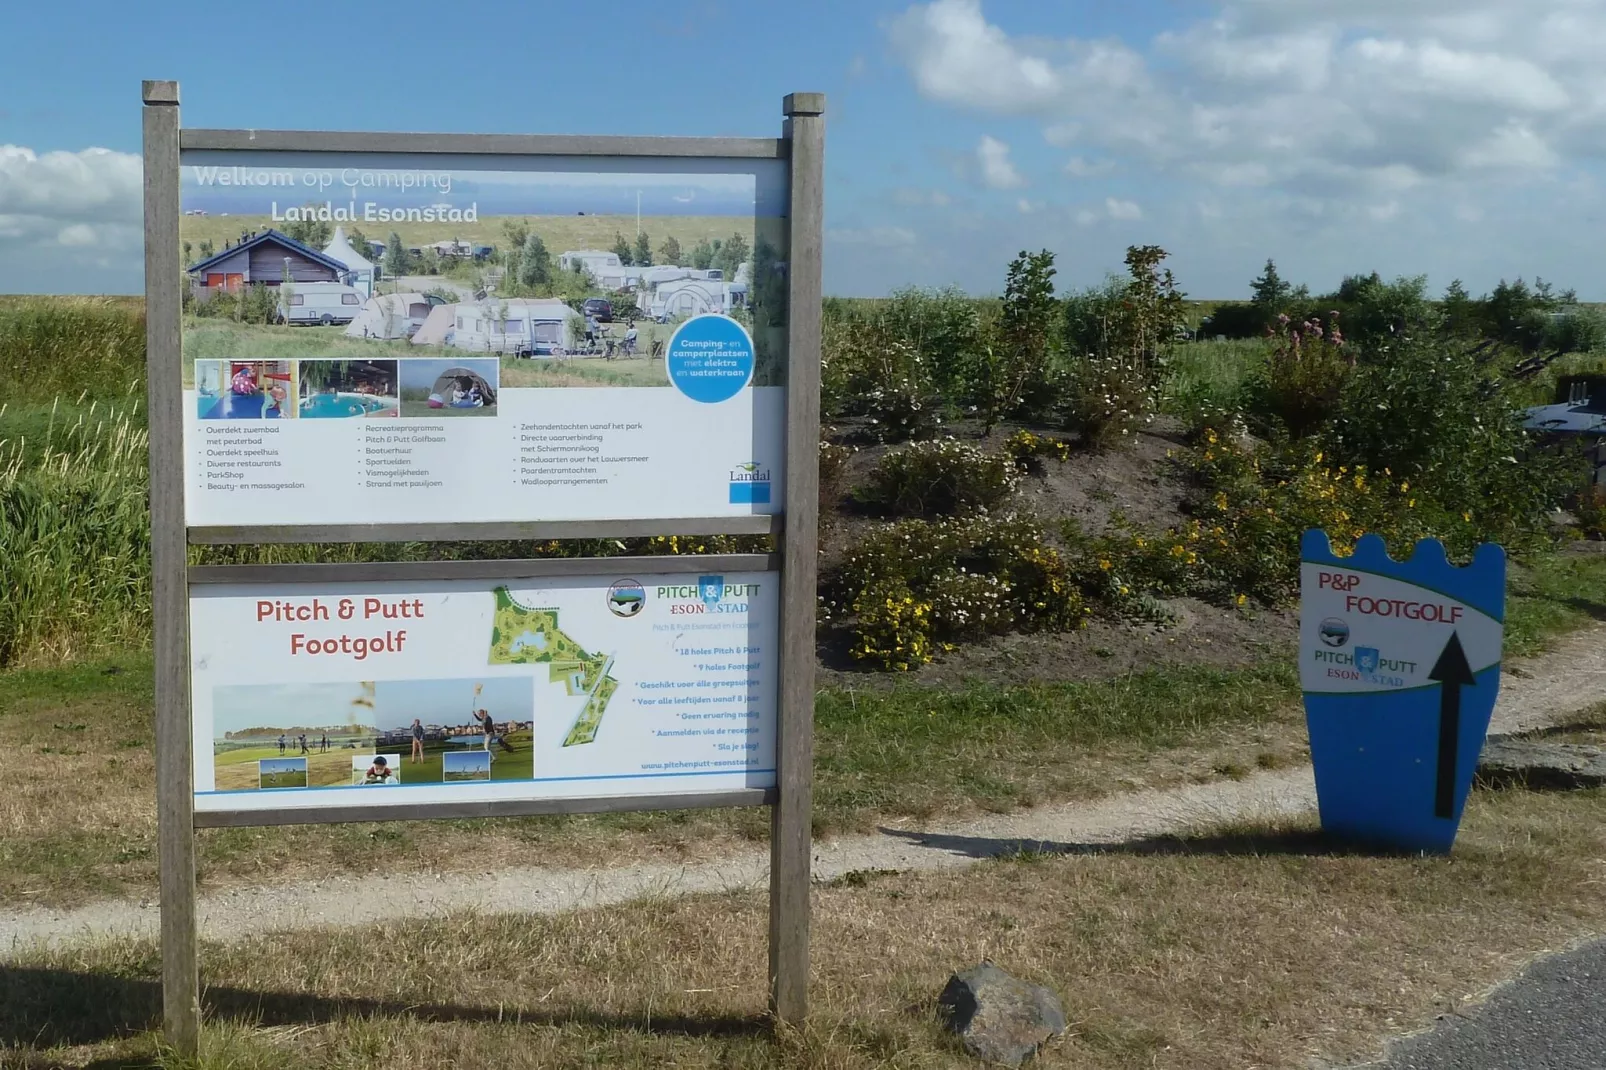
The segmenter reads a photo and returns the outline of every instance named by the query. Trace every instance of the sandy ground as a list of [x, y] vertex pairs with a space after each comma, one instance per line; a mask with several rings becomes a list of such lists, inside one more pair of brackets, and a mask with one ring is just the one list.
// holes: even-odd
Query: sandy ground
[[[758, 849], [717, 861], [682, 865], [648, 864], [590, 870], [532, 866], [482, 874], [415, 874], [362, 880], [340, 879], [223, 891], [204, 897], [200, 905], [203, 936], [224, 941], [278, 928], [365, 925], [384, 920], [514, 904], [527, 913], [555, 913], [637, 899], [763, 887], [768, 877], [768, 849]], [[1307, 766], [1179, 789], [1121, 794], [1094, 802], [1047, 807], [962, 822], [883, 828], [876, 833], [819, 843], [814, 850], [814, 875], [822, 881], [865, 870], [939, 870], [1034, 846], [1106, 845], [1158, 835], [1201, 831], [1220, 824], [1298, 815], [1316, 808], [1313, 774]], [[1565, 638], [1548, 654], [1510, 666], [1504, 676], [1491, 732], [1507, 734], [1567, 724], [1569, 718], [1606, 700], [1606, 627], [1595, 627]], [[0, 912], [0, 950], [28, 945], [58, 945], [111, 936], [156, 936], [160, 919], [155, 902], [105, 901], [66, 911], [32, 908]]]

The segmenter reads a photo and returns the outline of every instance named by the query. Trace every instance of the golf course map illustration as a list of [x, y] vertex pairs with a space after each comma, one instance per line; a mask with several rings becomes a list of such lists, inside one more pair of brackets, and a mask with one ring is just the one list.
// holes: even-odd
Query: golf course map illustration
[[570, 696], [586, 695], [586, 701], [563, 743], [565, 747], [594, 742], [609, 703], [618, 687], [618, 681], [609, 674], [614, 659], [608, 655], [591, 653], [560, 629], [558, 608], [533, 608], [520, 605], [505, 587], [495, 588], [496, 607], [491, 637], [489, 658], [490, 664], [549, 664], [550, 682], [563, 682]]

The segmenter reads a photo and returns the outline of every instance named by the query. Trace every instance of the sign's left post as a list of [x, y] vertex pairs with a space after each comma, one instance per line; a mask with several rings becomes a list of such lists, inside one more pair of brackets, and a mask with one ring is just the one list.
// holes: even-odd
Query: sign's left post
[[181, 1056], [192, 1057], [198, 1052], [201, 1020], [197, 933], [191, 712], [188, 664], [188, 604], [182, 392], [182, 264], [180, 254], [180, 118], [178, 82], [148, 80], [143, 83], [145, 274], [155, 722], [164, 1029], [167, 1042]]

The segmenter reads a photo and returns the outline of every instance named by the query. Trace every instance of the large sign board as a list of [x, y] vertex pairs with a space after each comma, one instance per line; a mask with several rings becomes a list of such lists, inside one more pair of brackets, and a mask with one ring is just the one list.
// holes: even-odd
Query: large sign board
[[467, 523], [739, 516], [779, 512], [784, 493], [784, 401], [788, 172], [786, 160], [429, 155], [194, 150], [181, 154], [181, 224], [188, 309], [184, 325], [186, 520], [197, 527]]
[[[155, 694], [165, 1036], [175, 1050], [194, 1057], [200, 1036], [194, 829], [198, 827], [758, 805], [771, 806], [770, 1004], [777, 1020], [799, 1024], [807, 1006], [823, 197], [823, 96], [788, 96], [781, 138], [670, 138], [180, 129], [177, 83], [145, 82], [143, 100]], [[700, 556], [486, 559], [483, 540], [778, 534], [777, 552]], [[188, 565], [190, 544], [469, 542], [477, 549], [425, 561]]]
[[557, 581], [215, 586], [195, 589], [190, 603], [196, 806], [197, 811], [338, 807], [423, 803], [696, 793], [774, 786], [778, 587], [774, 573], [605, 575]]
[[1306, 531], [1302, 542], [1300, 672], [1323, 828], [1347, 837], [1415, 851], [1447, 852], [1452, 846], [1498, 694], [1504, 610], [1505, 555], [1498, 545], [1481, 545], [1468, 567], [1451, 566], [1440, 542], [1424, 539], [1406, 562], [1392, 559], [1379, 535], [1363, 535], [1350, 557], [1336, 556], [1324, 531]]

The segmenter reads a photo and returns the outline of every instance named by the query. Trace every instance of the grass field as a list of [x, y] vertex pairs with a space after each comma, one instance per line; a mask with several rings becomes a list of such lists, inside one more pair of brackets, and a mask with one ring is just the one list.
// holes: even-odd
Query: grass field
[[308, 774], [304, 770], [295, 772], [267, 773], [261, 774], [260, 785], [261, 789], [284, 789], [303, 788], [307, 787]]
[[459, 914], [339, 931], [268, 933], [234, 945], [205, 944], [201, 961], [209, 1019], [199, 1064], [179, 1063], [158, 1050], [160, 959], [152, 942], [128, 940], [59, 952], [12, 951], [0, 969], [0, 1038], [19, 1067], [167, 1068], [171, 1070], [462, 1066], [877, 1070], [932, 1070], [975, 1066], [938, 1027], [934, 1000], [951, 972], [986, 959], [1060, 994], [1072, 1029], [1029, 1064], [1052, 1070], [1204, 1070], [1346, 1064], [1375, 1056], [1383, 1040], [1458, 1013], [1529, 958], [1606, 928], [1606, 898], [1599, 894], [1606, 792], [1475, 791], [1450, 859], [1352, 854], [1323, 840], [1308, 823], [1228, 828], [1110, 847], [969, 842], [954, 851], [1003, 856], [965, 869], [920, 874], [860, 871], [813, 889], [811, 1023], [774, 1037], [765, 1018], [767, 901], [762, 892], [647, 901], [558, 916]]

